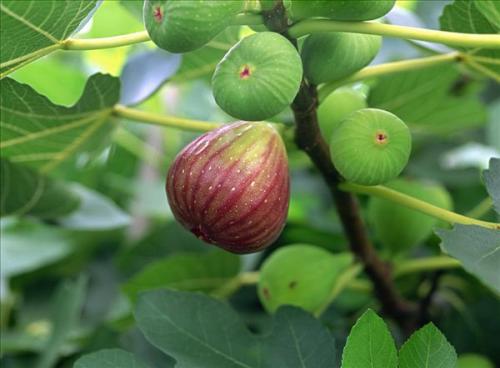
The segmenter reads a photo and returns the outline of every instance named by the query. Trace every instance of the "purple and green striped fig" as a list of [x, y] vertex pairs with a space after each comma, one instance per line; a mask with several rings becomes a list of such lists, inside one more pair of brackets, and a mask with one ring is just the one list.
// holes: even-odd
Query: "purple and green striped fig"
[[219, 128], [203, 135], [188, 145], [179, 153], [168, 172], [166, 188], [169, 202], [175, 218], [187, 229], [203, 240], [234, 253], [247, 253], [259, 251], [274, 242], [281, 232], [286, 220], [290, 193], [287, 155], [282, 139], [273, 126], [264, 122], [237, 122]]

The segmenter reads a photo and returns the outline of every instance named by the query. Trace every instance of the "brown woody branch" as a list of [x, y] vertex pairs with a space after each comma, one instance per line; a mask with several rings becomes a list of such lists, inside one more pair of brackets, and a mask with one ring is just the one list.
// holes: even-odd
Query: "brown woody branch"
[[[343, 179], [334, 166], [330, 158], [329, 148], [320, 132], [317, 119], [317, 111], [318, 103], [316, 86], [310, 84], [304, 79], [292, 106], [296, 124], [296, 132], [295, 139], [297, 146], [307, 154], [321, 174], [332, 195], [351, 250], [363, 265], [366, 273], [372, 282], [376, 295], [382, 306], [382, 312], [395, 320], [402, 329], [409, 333], [414, 327], [415, 323], [416, 308], [402, 297], [395, 286], [391, 274], [390, 267], [379, 258], [372, 243], [369, 238], [359, 210], [356, 196], [338, 189], [338, 185]], [[297, 47], [296, 41], [287, 34], [288, 23], [284, 6], [280, 0], [273, 9], [264, 13], [264, 19], [268, 28], [284, 35]]]

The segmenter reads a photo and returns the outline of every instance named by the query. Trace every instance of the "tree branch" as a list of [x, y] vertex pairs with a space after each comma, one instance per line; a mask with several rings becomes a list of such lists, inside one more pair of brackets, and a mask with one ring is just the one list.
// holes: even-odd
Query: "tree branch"
[[[291, 106], [294, 114], [296, 125], [296, 132], [295, 139], [297, 146], [307, 154], [321, 174], [329, 189], [334, 200], [345, 234], [348, 239], [351, 250], [363, 265], [364, 270], [374, 285], [374, 291], [382, 306], [382, 312], [393, 318], [404, 331], [409, 332], [413, 327], [413, 323], [416, 310], [414, 306], [402, 298], [394, 285], [390, 269], [378, 256], [369, 238], [359, 212], [359, 207], [356, 198], [350, 193], [341, 191], [337, 185], [343, 180], [331, 161], [328, 145], [322, 137], [318, 124], [317, 117], [318, 96], [316, 86], [309, 84], [307, 80], [303, 79], [300, 89]], [[288, 21], [283, 3], [279, 1], [273, 10], [264, 13], [264, 20], [267, 27], [272, 30], [281, 33], [297, 46], [296, 39], [289, 35], [287, 29]]]

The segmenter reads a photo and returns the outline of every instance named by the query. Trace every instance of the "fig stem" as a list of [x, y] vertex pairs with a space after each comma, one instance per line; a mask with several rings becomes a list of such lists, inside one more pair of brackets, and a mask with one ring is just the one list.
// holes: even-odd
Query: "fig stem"
[[466, 216], [479, 219], [489, 212], [491, 209], [493, 205], [493, 201], [490, 197], [486, 197], [466, 214]]
[[462, 33], [434, 30], [403, 26], [393, 25], [374, 22], [346, 22], [321, 19], [312, 19], [299, 22], [289, 28], [290, 37], [297, 38], [313, 33], [320, 32], [346, 32], [379, 35], [407, 39], [434, 42], [449, 45], [467, 47], [475, 47], [495, 49], [500, 49], [500, 35], [496, 34], [482, 34]]
[[113, 109], [113, 115], [140, 122], [143, 122], [155, 125], [178, 128], [183, 130], [192, 131], [203, 131], [201, 132], [210, 131], [222, 125], [216, 122], [200, 121], [166, 115], [162, 115], [143, 111], [131, 108], [121, 105], [115, 105]]
[[68, 50], [87, 50], [102, 49], [125, 46], [150, 41], [150, 38], [146, 30], [133, 33], [116, 36], [90, 39], [75, 39], [71, 38], [61, 42], [61, 49]]
[[416, 70], [462, 60], [462, 53], [458, 52], [449, 52], [451, 53], [400, 61], [390, 62], [373, 66], [367, 67], [345, 78], [324, 84], [323, 86], [319, 88], [318, 95], [319, 101], [320, 103], [331, 93], [339, 87], [369, 78], [387, 75], [400, 72], [407, 71]]
[[343, 183], [339, 185], [340, 189], [350, 192], [366, 194], [382, 198], [391, 201], [418, 211], [436, 218], [448, 222], [452, 224], [457, 223], [467, 225], [476, 225], [491, 229], [500, 230], [500, 223], [496, 223], [479, 220], [446, 210], [426, 202], [381, 185], [375, 186], [364, 186], [351, 183]]

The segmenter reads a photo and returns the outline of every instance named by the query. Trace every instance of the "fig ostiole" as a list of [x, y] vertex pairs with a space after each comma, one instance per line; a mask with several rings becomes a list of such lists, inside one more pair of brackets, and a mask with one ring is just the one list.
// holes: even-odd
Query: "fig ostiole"
[[302, 65], [299, 54], [295, 48], [286, 38], [275, 32], [260, 32], [244, 38], [231, 48], [217, 66], [212, 79], [213, 94], [218, 105], [227, 113], [235, 118], [252, 121], [267, 119], [277, 115], [292, 103], [299, 89], [302, 78]]
[[348, 76], [368, 65], [376, 56], [381, 46], [382, 40], [381, 36], [350, 33], [321, 32], [310, 35], [305, 40], [301, 52], [305, 76], [314, 84], [320, 84], [340, 79]]
[[263, 122], [236, 122], [204, 134], [184, 148], [176, 157], [168, 172], [166, 189], [170, 206], [175, 217], [184, 227], [203, 240], [234, 253], [247, 253], [259, 251], [273, 243], [281, 232], [286, 220], [290, 196], [287, 154], [282, 140], [279, 134], [271, 124]]
[[159, 47], [173, 53], [182, 53], [195, 50], [205, 45], [232, 23], [234, 17], [243, 10], [244, 0], [209, 1], [203, 0], [145, 0], [143, 11], [144, 24], [153, 42]]
[[339, 124], [333, 132], [330, 142], [330, 151], [332, 160], [337, 170], [346, 180], [357, 184], [368, 185], [376, 185], [384, 183], [397, 177], [407, 164], [411, 150], [411, 134], [405, 123], [392, 113], [380, 109], [368, 108], [355, 111]]
[[320, 17], [343, 21], [360, 21], [377, 19], [388, 13], [394, 6], [396, 0], [353, 0], [349, 1], [343, 0], [292, 0], [289, 9], [289, 14], [292, 19], [296, 20], [313, 17]]

